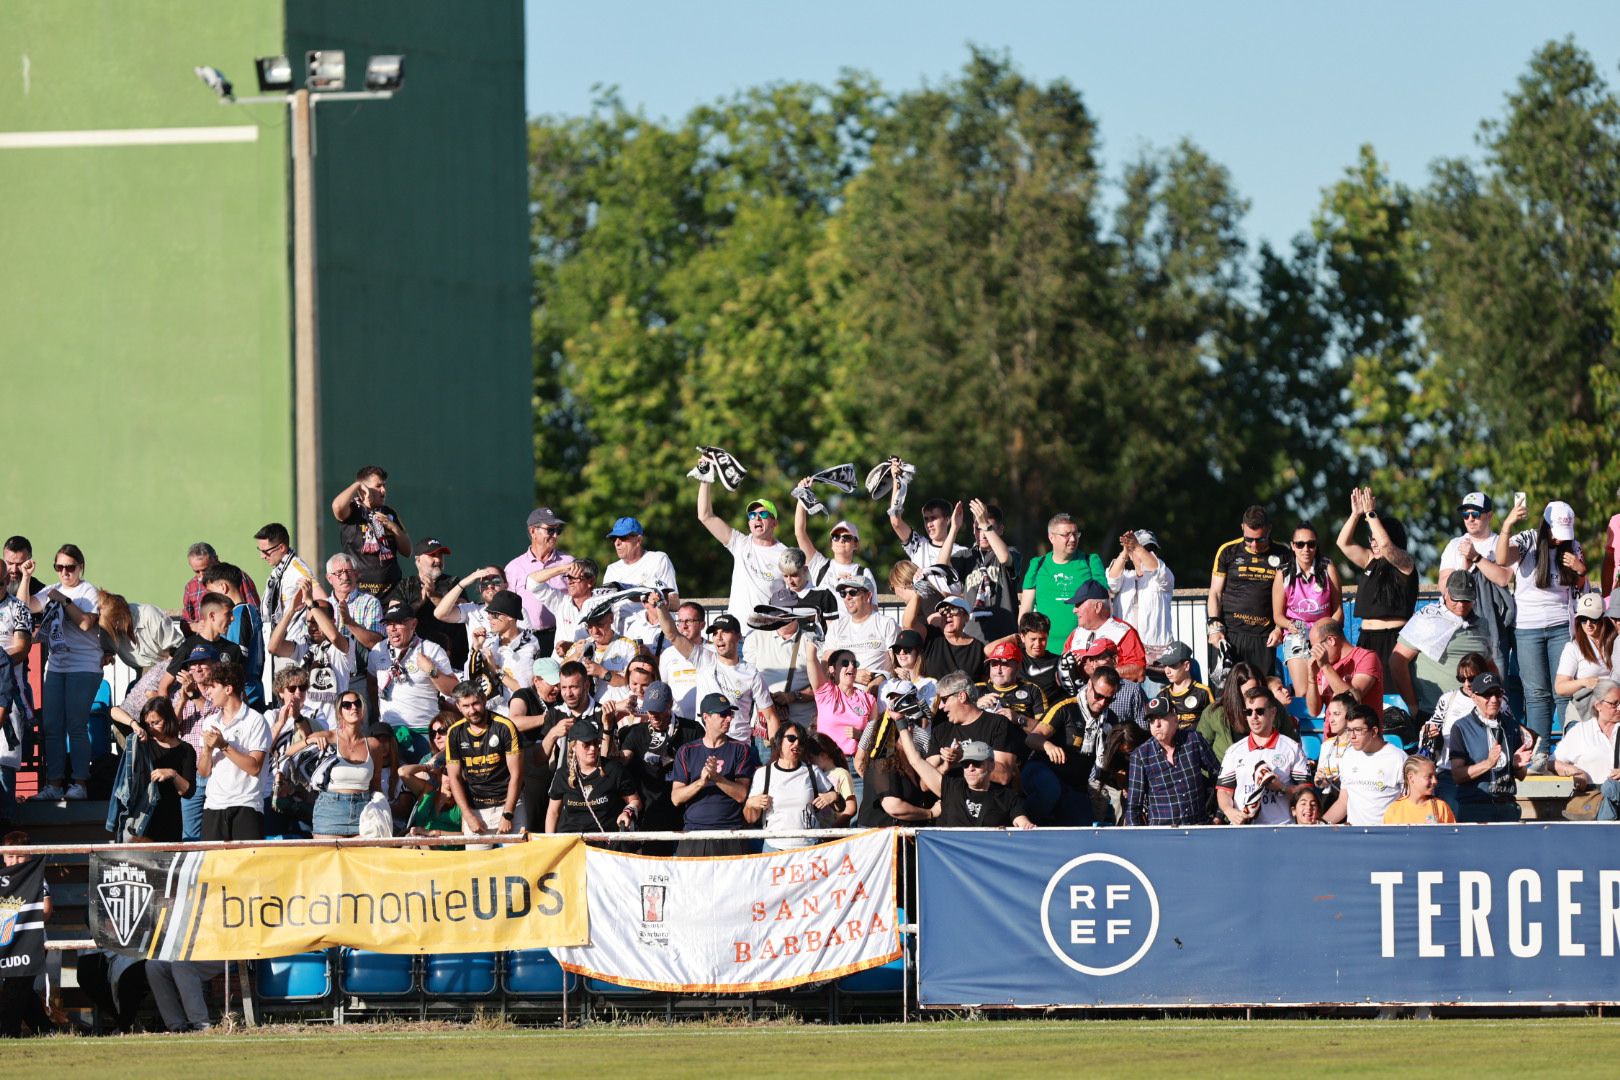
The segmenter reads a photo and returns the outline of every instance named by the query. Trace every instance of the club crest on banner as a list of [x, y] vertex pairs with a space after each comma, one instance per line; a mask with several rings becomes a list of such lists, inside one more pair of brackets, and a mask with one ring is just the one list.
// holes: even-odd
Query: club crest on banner
[[121, 945], [127, 946], [140, 926], [142, 918], [150, 902], [154, 890], [148, 881], [145, 871], [126, 864], [118, 864], [104, 869], [97, 891], [103, 912]]
[[22, 899], [11, 897], [0, 899], [0, 950], [10, 946], [15, 936], [18, 921], [23, 905]]

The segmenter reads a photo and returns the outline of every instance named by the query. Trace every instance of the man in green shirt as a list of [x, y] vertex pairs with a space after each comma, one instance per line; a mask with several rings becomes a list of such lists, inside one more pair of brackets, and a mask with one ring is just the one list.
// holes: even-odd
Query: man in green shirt
[[1067, 512], [1053, 515], [1048, 524], [1049, 553], [1033, 560], [1026, 571], [1020, 596], [1019, 617], [1034, 609], [1051, 620], [1050, 642], [1065, 642], [1076, 625], [1075, 610], [1066, 602], [1085, 581], [1094, 580], [1107, 587], [1106, 569], [1097, 553], [1078, 553], [1080, 530], [1078, 523]]

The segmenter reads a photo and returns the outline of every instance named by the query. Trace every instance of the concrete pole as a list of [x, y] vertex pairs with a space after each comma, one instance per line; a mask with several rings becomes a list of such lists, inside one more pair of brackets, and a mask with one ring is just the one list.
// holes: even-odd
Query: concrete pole
[[294, 541], [302, 557], [314, 567], [323, 558], [319, 539], [322, 507], [319, 341], [317, 315], [314, 177], [314, 106], [307, 88], [294, 92], [290, 112], [292, 123], [293, 205], [294, 362], [295, 510]]

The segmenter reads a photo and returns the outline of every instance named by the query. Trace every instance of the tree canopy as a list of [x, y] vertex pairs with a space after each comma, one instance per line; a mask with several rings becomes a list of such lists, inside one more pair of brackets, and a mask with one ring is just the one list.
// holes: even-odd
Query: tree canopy
[[[722, 590], [730, 564], [694, 518], [693, 447], [722, 444], [751, 469], [745, 488], [716, 509], [737, 519], [746, 500], [763, 493], [791, 515], [787, 492], [798, 476], [848, 460], [864, 470], [894, 453], [918, 465], [912, 516], [923, 498], [984, 498], [1005, 508], [1012, 540], [1034, 553], [1049, 514], [1066, 509], [1083, 524], [1083, 546], [1111, 557], [1121, 530], [1152, 527], [1185, 585], [1203, 580], [1209, 555], [1251, 502], [1267, 504], [1279, 522], [1336, 517], [1353, 482], [1369, 483], [1429, 548], [1453, 531], [1456, 500], [1471, 488], [1569, 500], [1592, 536], [1612, 508], [1620, 467], [1603, 427], [1620, 398], [1613, 330], [1620, 315], [1620, 105], [1584, 51], [1568, 40], [1538, 49], [1498, 116], [1481, 124], [1478, 160], [1437, 160], [1423, 189], [1394, 184], [1372, 146], [1324, 189], [1319, 211], [1283, 251], [1247, 243], [1242, 224], [1247, 204], [1224, 167], [1191, 141], [1145, 153], [1110, 177], [1098, 162], [1097, 121], [1071, 83], [1030, 81], [1007, 57], [973, 48], [961, 72], [941, 84], [892, 93], [854, 72], [830, 86], [770, 84], [694, 110], [679, 121], [655, 123], [606, 93], [589, 115], [530, 122], [537, 500], [590, 527], [633, 513], [682, 568], [687, 593]], [[900, 554], [876, 504], [860, 493], [828, 499], [835, 514], [861, 526], [866, 556], [884, 567]]]

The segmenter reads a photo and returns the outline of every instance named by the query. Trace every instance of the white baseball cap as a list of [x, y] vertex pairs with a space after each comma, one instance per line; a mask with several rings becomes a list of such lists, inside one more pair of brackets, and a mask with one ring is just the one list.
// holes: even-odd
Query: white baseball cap
[[1560, 501], [1549, 502], [1544, 511], [1544, 521], [1549, 525], [1553, 539], [1559, 542], [1566, 542], [1574, 539], [1575, 513], [1568, 503]]

